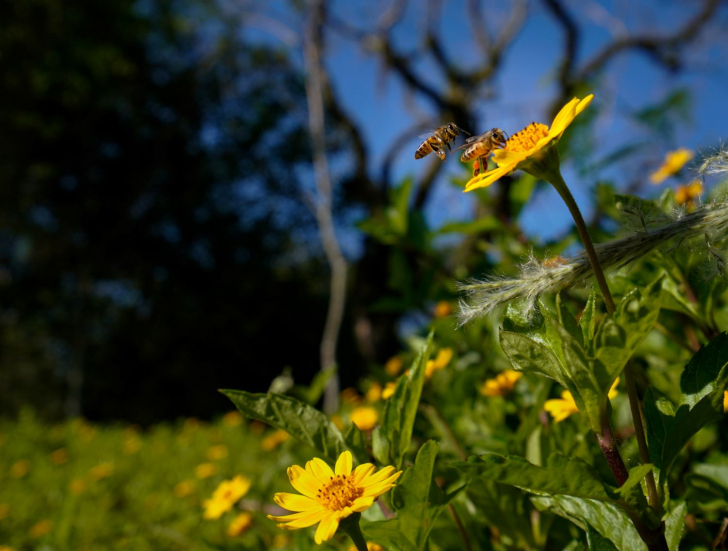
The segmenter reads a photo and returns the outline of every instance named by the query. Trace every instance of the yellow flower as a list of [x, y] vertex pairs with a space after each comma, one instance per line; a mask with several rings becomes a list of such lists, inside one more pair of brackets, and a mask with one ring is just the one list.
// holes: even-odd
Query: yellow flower
[[724, 412], [728, 412], [728, 391], [725, 391], [724, 395], [724, 399], [723, 403], [724, 407]]
[[315, 535], [315, 542], [319, 544], [330, 539], [337, 530], [340, 520], [370, 507], [377, 497], [391, 489], [401, 473], [391, 466], [385, 467], [375, 474], [375, 466], [369, 463], [360, 465], [352, 471], [352, 454], [346, 450], [339, 457], [333, 470], [323, 460], [315, 458], [306, 463], [305, 470], [296, 464], [288, 469], [289, 479], [294, 488], [302, 494], [279, 493], [275, 494], [275, 501], [279, 506], [296, 513], [284, 516], [268, 516], [269, 519], [279, 522], [278, 527], [289, 530], [304, 528], [319, 523]]
[[350, 417], [351, 421], [362, 431], [367, 431], [373, 429], [376, 425], [378, 421], [378, 414], [377, 410], [369, 406], [363, 406], [355, 409], [351, 412]]
[[26, 459], [21, 459], [13, 464], [10, 469], [10, 474], [12, 477], [17, 479], [22, 478], [27, 475], [31, 467], [30, 461]]
[[[377, 544], [373, 542], [367, 542], [367, 550], [370, 551], [386, 551], [384, 548]], [[357, 549], [355, 545], [351, 545], [348, 550], [349, 551], [357, 551]]]
[[397, 381], [393, 381], [391, 382], [387, 382], [382, 392], [381, 396], [383, 400], [387, 400], [388, 399], [393, 395], [397, 385]]
[[581, 100], [574, 98], [560, 110], [554, 119], [550, 128], [543, 124], [535, 122], [512, 136], [508, 139], [504, 148], [495, 150], [492, 157], [498, 168], [483, 173], [472, 178], [466, 185], [465, 192], [482, 187], [487, 187], [502, 177], [512, 173], [518, 169], [527, 171], [541, 178], [544, 166], [540, 166], [550, 152], [555, 151], [554, 147], [566, 129], [573, 121], [592, 101], [594, 95], [590, 95]]
[[694, 180], [686, 185], [680, 185], [675, 192], [675, 200], [677, 205], [685, 205], [689, 210], [693, 210], [695, 207], [695, 199], [701, 195], [703, 191], [702, 183], [698, 180]]
[[236, 427], [241, 425], [243, 421], [243, 416], [237, 411], [232, 411], [227, 413], [223, 417], [223, 424], [229, 427]]
[[33, 538], [39, 538], [47, 534], [51, 531], [52, 527], [52, 521], [48, 519], [45, 519], [38, 522], [31, 527], [29, 531], [29, 536]]
[[453, 350], [450, 348], [441, 348], [434, 360], [429, 360], [426, 365], [425, 378], [427, 381], [434, 373], [434, 372], [442, 369], [448, 365], [453, 356]]
[[89, 470], [89, 474], [92, 478], [96, 480], [100, 480], [108, 477], [112, 475], [115, 469], [113, 464], [109, 462], [105, 462], [98, 465]]
[[252, 524], [253, 516], [248, 512], [242, 512], [234, 518], [228, 527], [227, 532], [228, 537], [237, 537], [245, 533]]
[[201, 479], [205, 479], [215, 475], [218, 471], [218, 467], [212, 463], [207, 462], [199, 465], [195, 468], [195, 474], [197, 478]]
[[264, 451], [271, 451], [278, 447], [281, 443], [289, 439], [290, 435], [284, 430], [278, 429], [272, 433], [262, 440], [261, 445], [261, 449]]
[[10, 509], [9, 505], [5, 504], [0, 504], [0, 520], [4, 520], [3, 519], [8, 517], [9, 515]]
[[69, 484], [69, 490], [72, 494], [76, 495], [80, 495], [84, 492], [86, 487], [86, 483], [83, 479], [79, 478], [73, 478]]
[[653, 184], [659, 184], [669, 177], [675, 174], [689, 161], [693, 158], [694, 152], [685, 148], [680, 148], [676, 150], [668, 152], [662, 165], [648, 177]]
[[376, 402], [380, 400], [382, 393], [382, 386], [377, 382], [371, 384], [371, 385], [367, 391], [365, 397], [368, 402]]
[[230, 509], [248, 492], [251, 485], [251, 480], [241, 475], [237, 475], [234, 479], [222, 481], [214, 492], [211, 498], [202, 502], [205, 509], [204, 516], [205, 519], [217, 519]]
[[401, 371], [403, 367], [403, 363], [402, 359], [398, 356], [394, 356], [385, 363], [384, 369], [387, 374], [393, 377], [398, 375]]
[[[551, 399], [546, 401], [543, 408], [554, 418], [554, 422], [558, 423], [575, 413], [579, 413], [575, 401], [572, 395], [568, 390], [561, 393], [561, 399]], [[614, 398], [619, 394], [616, 388], [621, 379], [617, 378], [610, 389], [608, 396], [610, 400]]]
[[66, 463], [68, 460], [68, 453], [65, 449], [61, 448], [52, 452], [50, 455], [51, 462], [56, 465], [60, 465]]
[[207, 452], [207, 458], [212, 461], [219, 460], [224, 458], [228, 456], [228, 450], [226, 446], [222, 445], [214, 445], [209, 448]]
[[480, 390], [481, 394], [491, 397], [496, 396], [504, 396], [511, 393], [519, 379], [522, 377], [522, 373], [510, 369], [498, 374], [497, 374], [495, 378], [486, 380], [483, 386]]
[[434, 314], [437, 319], [445, 318], [451, 315], [453, 311], [452, 305], [446, 301], [439, 301], [435, 307]]
[[176, 497], [181, 498], [185, 497], [193, 492], [195, 488], [195, 481], [191, 480], [184, 480], [175, 485], [173, 492]]

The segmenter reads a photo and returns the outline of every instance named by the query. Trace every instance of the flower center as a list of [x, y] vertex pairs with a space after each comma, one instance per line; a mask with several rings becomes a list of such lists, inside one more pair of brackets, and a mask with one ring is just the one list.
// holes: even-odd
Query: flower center
[[507, 141], [504, 149], [508, 151], [517, 152], [528, 152], [534, 149], [539, 140], [548, 135], [548, 127], [543, 124], [533, 122], [527, 127], [511, 136]]
[[358, 488], [354, 485], [353, 476], [349, 475], [338, 475], [331, 478], [329, 482], [320, 489], [317, 494], [318, 501], [327, 508], [332, 511], [341, 510], [352, 505], [355, 500], [363, 493], [363, 488]]

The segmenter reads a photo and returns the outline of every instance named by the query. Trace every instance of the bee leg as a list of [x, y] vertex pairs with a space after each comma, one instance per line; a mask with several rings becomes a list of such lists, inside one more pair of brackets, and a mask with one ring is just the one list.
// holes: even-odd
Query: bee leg
[[449, 142], [445, 142], [450, 153], [452, 153], [452, 150]]

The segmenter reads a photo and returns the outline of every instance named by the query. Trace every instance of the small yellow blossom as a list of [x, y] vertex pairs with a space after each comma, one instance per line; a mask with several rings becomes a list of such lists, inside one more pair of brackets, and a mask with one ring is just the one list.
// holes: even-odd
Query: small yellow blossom
[[222, 459], [228, 456], [228, 448], [224, 445], [214, 445], [209, 448], [207, 452], [207, 457], [210, 461], [214, 461]]
[[434, 360], [429, 360], [426, 365], [425, 378], [427, 381], [435, 372], [444, 368], [449, 364], [453, 356], [453, 350], [450, 348], [441, 348]]
[[2, 520], [8, 517], [9, 515], [10, 510], [10, 506], [7, 504], [0, 504], [0, 520]]
[[390, 490], [402, 472], [389, 465], [375, 474], [376, 467], [369, 463], [360, 465], [352, 471], [353, 457], [349, 451], [345, 451], [339, 457], [333, 470], [328, 464], [319, 458], [315, 458], [306, 463], [305, 470], [296, 464], [288, 469], [289, 479], [294, 488], [302, 494], [276, 493], [274, 500], [280, 507], [296, 513], [284, 516], [268, 516], [269, 519], [279, 522], [278, 527], [287, 530], [306, 528], [319, 522], [314, 539], [317, 544], [327, 541], [335, 534], [341, 520], [357, 512], [361, 512], [369, 508], [377, 497]]
[[686, 185], [679, 185], [675, 192], [675, 200], [677, 205], [681, 206], [685, 206], [692, 211], [695, 207], [695, 201], [703, 192], [703, 187], [700, 180], [694, 180]]
[[[367, 550], [370, 551], [386, 551], [384, 548], [377, 544], [373, 542], [367, 542]], [[355, 545], [351, 545], [348, 550], [349, 551], [357, 551], [357, 549]]]
[[436, 305], [434, 310], [434, 314], [437, 319], [441, 319], [450, 316], [453, 312], [453, 308], [451, 304], [447, 301], [439, 301]]
[[193, 493], [195, 489], [196, 485], [194, 480], [184, 480], [175, 485], [173, 492], [175, 497], [182, 498], [187, 496]]
[[54, 451], [50, 455], [50, 459], [53, 464], [57, 465], [61, 465], [67, 462], [69, 457], [68, 453], [63, 447]]
[[[553, 417], [555, 423], [559, 423], [573, 414], [579, 412], [575, 401], [572, 395], [568, 390], [561, 393], [561, 399], [551, 399], [546, 401], [543, 408]], [[619, 394], [616, 388], [620, 380], [618, 377], [614, 382], [608, 394], [609, 400], [613, 399]]]
[[228, 526], [227, 533], [228, 537], [237, 537], [245, 533], [252, 524], [253, 519], [252, 515], [248, 512], [242, 512], [235, 517]]
[[363, 406], [355, 409], [351, 412], [350, 417], [351, 421], [362, 431], [367, 431], [373, 429], [376, 425], [378, 421], [378, 413], [375, 408], [368, 406]]
[[29, 536], [32, 538], [40, 538], [47, 534], [51, 531], [53, 525], [51, 520], [45, 519], [38, 522], [31, 527], [29, 531]]
[[724, 412], [728, 412], [728, 391], [725, 391], [724, 394], [724, 399], [723, 403], [724, 407]]
[[382, 386], [377, 382], [371, 384], [365, 395], [367, 401], [371, 403], [379, 401], [381, 399], [382, 391]]
[[393, 381], [392, 382], [388, 382], [386, 383], [381, 395], [383, 400], [387, 400], [388, 399], [393, 395], [397, 385], [397, 382]]
[[223, 424], [229, 427], [235, 427], [240, 426], [243, 422], [243, 416], [237, 411], [230, 411], [223, 416]]
[[25, 477], [30, 470], [31, 466], [30, 460], [25, 459], [21, 459], [13, 464], [10, 469], [10, 476], [17, 479]]
[[98, 480], [109, 477], [113, 474], [115, 469], [113, 463], [108, 462], [104, 462], [90, 469], [89, 474], [93, 479]]
[[75, 478], [70, 481], [68, 488], [70, 492], [75, 495], [81, 495], [85, 491], [86, 487], [86, 483], [83, 479], [79, 478]]
[[218, 519], [223, 514], [228, 511], [248, 492], [251, 485], [251, 480], [241, 475], [237, 475], [234, 479], [222, 481], [214, 492], [211, 498], [203, 502], [203, 507], [205, 508], [204, 519]]
[[398, 356], [392, 356], [385, 364], [384, 369], [387, 374], [393, 377], [398, 375], [401, 371], [403, 367], [403, 363], [402, 359]]
[[122, 447], [123, 447], [123, 452], [127, 455], [132, 455], [136, 453], [141, 449], [142, 443], [141, 439], [137, 436], [133, 435], [124, 440]]
[[474, 177], [466, 184], [465, 191], [468, 192], [478, 188], [487, 187], [502, 177], [512, 173], [518, 169], [533, 173], [531, 167], [532, 163], [540, 163], [548, 152], [554, 150], [551, 146], [556, 144], [571, 123], [592, 102], [593, 94], [581, 100], [574, 98], [560, 110], [554, 119], [550, 128], [543, 124], [535, 122], [512, 136], [508, 139], [504, 148], [494, 150], [493, 155], [497, 168], [482, 173]]
[[510, 369], [498, 374], [497, 374], [495, 378], [486, 380], [480, 391], [481, 394], [491, 397], [496, 396], [505, 396], [513, 391], [515, 385], [522, 376], [523, 374], [514, 370]]
[[275, 449], [282, 443], [290, 439], [289, 433], [281, 429], [278, 429], [263, 439], [261, 443], [261, 449], [264, 451], [271, 451]]
[[669, 177], [675, 174], [689, 161], [694, 157], [694, 152], [686, 148], [681, 148], [669, 152], [665, 155], [665, 159], [662, 165], [648, 177], [653, 184], [659, 184]]
[[218, 473], [218, 467], [212, 463], [206, 462], [199, 465], [195, 468], [195, 476], [199, 479], [205, 479], [215, 475]]

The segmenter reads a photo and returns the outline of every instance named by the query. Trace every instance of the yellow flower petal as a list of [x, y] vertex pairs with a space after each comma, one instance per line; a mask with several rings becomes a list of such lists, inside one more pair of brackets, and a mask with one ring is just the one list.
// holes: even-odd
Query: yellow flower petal
[[374, 497], [361, 497], [352, 502], [351, 509], [355, 512], [361, 512], [365, 510], [371, 506], [374, 501]]
[[335, 465], [334, 471], [336, 475], [347, 475], [347, 476], [351, 474], [353, 461], [352, 454], [348, 451], [344, 451], [339, 457]]
[[497, 168], [489, 172], [487, 172], [472, 179], [468, 182], [464, 191], [468, 192], [478, 188], [487, 187], [502, 177], [507, 175], [515, 170], [515, 166], [507, 165], [506, 166]]
[[309, 527], [325, 518], [330, 512], [325, 509], [322, 508], [311, 511], [306, 511], [284, 516], [278, 516], [268, 515], [268, 518], [283, 523], [278, 526], [287, 529], [296, 529]]
[[302, 494], [315, 499], [317, 491], [322, 487], [321, 482], [315, 478], [312, 474], [303, 469], [299, 465], [294, 465], [288, 469], [288, 473], [289, 479], [294, 488]]
[[363, 479], [359, 486], [365, 488], [375, 484], [379, 483], [388, 478], [395, 472], [395, 467], [389, 466], [382, 469], [378, 472], [367, 477]]
[[301, 512], [310, 511], [321, 507], [318, 501], [308, 497], [296, 494], [284, 493], [275, 493], [274, 500], [276, 504], [285, 509], [292, 511]]
[[353, 472], [354, 482], [355, 485], [360, 485], [361, 481], [376, 469], [375, 465], [369, 463], [360, 465], [355, 468]]
[[335, 474], [326, 462], [318, 458], [314, 458], [307, 462], [305, 469], [317, 479], [322, 484], [327, 483]]
[[314, 539], [317, 544], [321, 544], [322, 542], [327, 541], [333, 536], [337, 529], [339, 524], [339, 519], [334, 514], [323, 519], [317, 528]]
[[566, 104], [559, 112], [554, 119], [550, 128], [549, 133], [558, 134], [562, 133], [566, 129], [576, 116], [576, 106], [580, 103], [578, 98], [574, 98]]

